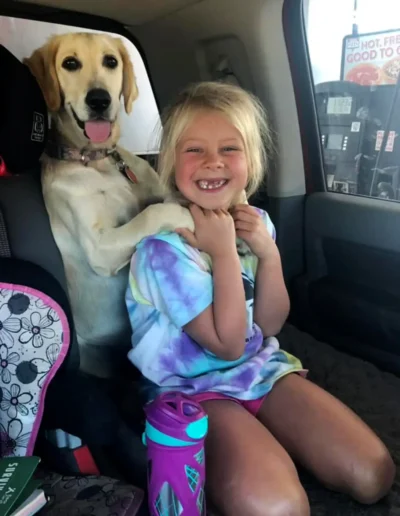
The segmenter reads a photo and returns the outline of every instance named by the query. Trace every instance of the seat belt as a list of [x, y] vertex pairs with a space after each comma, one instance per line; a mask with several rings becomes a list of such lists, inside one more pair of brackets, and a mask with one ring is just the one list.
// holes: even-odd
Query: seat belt
[[11, 251], [8, 238], [7, 230], [4, 217], [2, 212], [0, 208], [0, 257], [3, 258], [10, 258], [11, 256]]

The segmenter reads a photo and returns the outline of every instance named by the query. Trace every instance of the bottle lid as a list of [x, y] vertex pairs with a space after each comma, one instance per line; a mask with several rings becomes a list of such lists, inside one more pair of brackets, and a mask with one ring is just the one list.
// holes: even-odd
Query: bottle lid
[[[160, 395], [152, 402], [148, 404], [145, 408], [147, 418], [146, 427], [146, 434], [148, 438], [156, 442], [162, 440], [167, 441], [174, 445], [194, 444], [198, 441], [204, 439], [208, 430], [208, 418], [201, 405], [194, 400], [190, 396], [177, 392], [168, 392]], [[167, 436], [161, 439], [161, 435]]]

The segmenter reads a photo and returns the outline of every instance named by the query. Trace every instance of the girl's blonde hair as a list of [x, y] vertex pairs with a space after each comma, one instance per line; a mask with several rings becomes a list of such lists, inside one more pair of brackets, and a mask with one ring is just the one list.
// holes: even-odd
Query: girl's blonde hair
[[241, 134], [244, 144], [244, 148], [248, 164], [248, 182], [246, 188], [246, 193], [249, 198], [259, 187], [267, 171], [269, 153], [272, 149], [272, 137], [265, 111], [261, 103], [256, 97], [237, 86], [229, 84], [216, 82], [201, 82], [190, 86], [181, 92], [175, 102], [166, 109], [161, 119], [163, 130], [160, 145], [160, 152], [158, 162], [158, 171], [162, 182], [170, 192], [176, 192], [175, 175], [175, 156], [177, 144], [196, 113], [205, 110], [214, 110], [224, 115]]

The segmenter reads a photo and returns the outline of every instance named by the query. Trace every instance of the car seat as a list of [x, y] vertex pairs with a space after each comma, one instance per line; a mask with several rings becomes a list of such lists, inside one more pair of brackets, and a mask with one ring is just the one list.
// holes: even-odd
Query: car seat
[[40, 454], [52, 469], [64, 474], [87, 473], [100, 473], [106, 475], [124, 477], [137, 484], [145, 484], [146, 456], [140, 437], [140, 420], [134, 414], [129, 423], [123, 416], [118, 401], [121, 397], [119, 386], [111, 381], [97, 379], [79, 371], [79, 352], [68, 303], [65, 276], [61, 257], [53, 238], [41, 191], [39, 159], [45, 147], [48, 128], [48, 116], [44, 98], [36, 81], [28, 69], [4, 47], [0, 45], [0, 65], [2, 72], [0, 83], [0, 156], [3, 162], [0, 172], [0, 256], [11, 256], [23, 277], [29, 275], [26, 271], [41, 271], [46, 274], [47, 282], [57, 286], [65, 310], [71, 320], [71, 342], [68, 356], [48, 388], [38, 447]]

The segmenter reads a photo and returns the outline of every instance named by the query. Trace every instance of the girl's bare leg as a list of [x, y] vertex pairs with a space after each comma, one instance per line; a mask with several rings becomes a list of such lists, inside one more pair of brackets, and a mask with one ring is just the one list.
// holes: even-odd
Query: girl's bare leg
[[267, 396], [258, 415], [259, 419], [292, 457], [310, 471], [329, 488], [349, 494], [359, 502], [367, 504], [375, 503], [388, 493], [393, 483], [395, 474], [395, 466], [386, 447], [367, 425], [347, 407], [328, 393], [299, 375], [291, 374], [278, 382]]
[[264, 426], [240, 405], [230, 401], [217, 400], [204, 402], [203, 405], [209, 417], [209, 432], [206, 443], [206, 453], [207, 493], [221, 516], [309, 516], [310, 510], [306, 494], [300, 483], [294, 464], [287, 453]]

